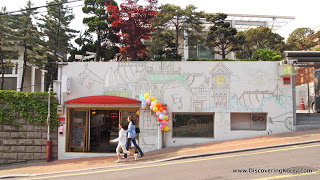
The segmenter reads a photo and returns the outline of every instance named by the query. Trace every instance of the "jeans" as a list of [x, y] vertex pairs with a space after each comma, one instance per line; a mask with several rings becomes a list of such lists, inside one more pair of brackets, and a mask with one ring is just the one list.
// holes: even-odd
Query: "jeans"
[[[134, 139], [130, 138], [127, 138], [126, 144], [126, 148], [128, 151], [130, 144], [131, 146], [131, 140], [138, 151], [139, 151], [140, 155], [143, 155], [143, 152], [142, 151], [136, 142], [135, 137]], [[124, 157], [127, 158], [127, 154], [124, 154]]]

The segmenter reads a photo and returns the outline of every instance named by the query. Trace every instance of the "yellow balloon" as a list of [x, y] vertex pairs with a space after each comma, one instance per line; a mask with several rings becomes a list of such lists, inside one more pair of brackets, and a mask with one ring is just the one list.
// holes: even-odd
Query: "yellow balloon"
[[151, 102], [152, 102], [156, 99], [153, 97], [150, 98]]
[[164, 120], [167, 121], [168, 121], [169, 117], [166, 115], [164, 115]]
[[159, 101], [157, 99], [153, 100], [157, 103], [159, 103]]
[[157, 112], [158, 110], [157, 106], [156, 108], [155, 106], [153, 109], [154, 112]]
[[167, 126], [165, 126], [164, 129], [164, 131], [169, 131], [169, 127]]
[[140, 116], [139, 115], [139, 109], [136, 113], [136, 115]]
[[145, 97], [146, 100], [149, 96], [149, 93], [145, 93], [144, 97]]

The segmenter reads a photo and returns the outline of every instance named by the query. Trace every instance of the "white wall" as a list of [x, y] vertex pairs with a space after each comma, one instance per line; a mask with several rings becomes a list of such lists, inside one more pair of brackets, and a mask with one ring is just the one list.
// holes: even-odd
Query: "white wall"
[[[147, 92], [167, 105], [169, 114], [169, 126], [170, 130], [166, 133], [166, 146], [177, 146], [190, 144], [201, 143], [258, 136], [289, 131], [293, 131], [292, 96], [292, 89], [291, 85], [283, 85], [283, 80], [278, 74], [278, 62], [265, 62], [261, 61], [255, 62], [230, 62], [226, 61], [220, 62], [169, 62], [74, 62], [62, 67], [62, 75], [66, 75], [72, 78], [71, 88], [73, 93], [62, 95], [62, 102], [76, 98], [87, 96], [100, 95], [113, 95], [139, 99], [139, 95]], [[215, 114], [214, 121], [214, 138], [172, 138], [172, 112], [211, 112]], [[230, 131], [230, 112], [262, 112], [267, 113], [267, 129], [262, 131]], [[151, 123], [156, 123], [153, 113], [149, 118], [140, 114], [140, 124], [147, 121], [146, 118]], [[156, 138], [154, 125], [151, 125], [147, 128], [142, 127], [141, 132], [150, 132], [154, 138]], [[226, 103], [221, 107], [216, 106], [217, 95], [215, 93], [226, 94], [219, 97]], [[225, 84], [220, 86], [216, 85], [216, 77], [225, 77]], [[149, 139], [145, 140], [156, 147], [156, 140], [151, 140], [149, 134], [145, 133]], [[196, 102], [203, 102], [201, 109], [196, 108]], [[199, 90], [201, 86], [205, 89], [205, 93], [201, 94]], [[65, 145], [59, 143], [59, 148], [65, 148]]]

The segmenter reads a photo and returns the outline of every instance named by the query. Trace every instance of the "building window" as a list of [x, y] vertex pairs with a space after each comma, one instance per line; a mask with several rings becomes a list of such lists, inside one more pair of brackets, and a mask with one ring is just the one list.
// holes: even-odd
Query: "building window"
[[231, 130], [266, 130], [267, 114], [265, 113], [231, 113]]
[[199, 114], [193, 113], [173, 113], [173, 137], [213, 137], [213, 131], [214, 115], [212, 114], [203, 114], [197, 113]]
[[[15, 77], [5, 77], [4, 80], [4, 90], [17, 90], [17, 78]], [[2, 83], [2, 78], [0, 78], [0, 83]]]
[[202, 86], [199, 88], [200, 94], [201, 95], [203, 95], [205, 90], [204, 91], [204, 86]]
[[202, 109], [202, 102], [196, 102], [196, 109], [197, 111], [201, 111]]
[[8, 63], [4, 62], [4, 74], [12, 74], [13, 70], [12, 66], [13, 68], [13, 64], [12, 63]]
[[201, 59], [215, 59], [215, 55], [211, 53], [216, 49], [213, 47], [208, 47], [201, 44], [198, 44], [198, 58]]

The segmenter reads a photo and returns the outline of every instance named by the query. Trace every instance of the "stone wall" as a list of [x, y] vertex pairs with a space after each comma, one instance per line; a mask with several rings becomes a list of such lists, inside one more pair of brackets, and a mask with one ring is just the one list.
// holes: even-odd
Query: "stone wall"
[[[27, 121], [23, 119], [20, 119], [13, 122], [22, 125], [21, 127], [12, 126], [4, 122], [0, 124], [0, 164], [14, 163], [21, 162], [37, 160], [46, 160], [46, 148], [47, 130], [47, 126], [35, 126], [27, 123]], [[58, 155], [57, 138], [57, 127], [50, 133], [50, 138], [52, 141], [53, 146], [52, 153], [52, 159], [57, 159]]]

